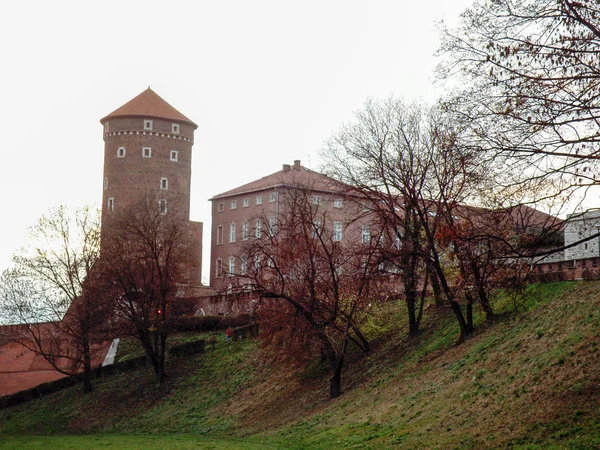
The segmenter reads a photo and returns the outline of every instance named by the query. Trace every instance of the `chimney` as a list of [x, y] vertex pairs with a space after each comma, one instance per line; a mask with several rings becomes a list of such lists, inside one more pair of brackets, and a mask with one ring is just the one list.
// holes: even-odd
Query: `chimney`
[[291, 167], [289, 164], [283, 164], [283, 168], [282, 172], [285, 172], [283, 173], [290, 171]]
[[300, 170], [301, 168], [301, 161], [299, 160], [294, 160], [294, 164], [293, 165], [295, 170]]

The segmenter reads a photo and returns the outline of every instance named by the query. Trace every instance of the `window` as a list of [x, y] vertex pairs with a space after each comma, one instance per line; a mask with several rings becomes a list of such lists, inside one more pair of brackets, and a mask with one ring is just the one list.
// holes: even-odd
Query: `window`
[[314, 219], [313, 222], [313, 228], [312, 232], [313, 238], [318, 238], [321, 234], [321, 221], [318, 219]]
[[585, 243], [584, 245], [584, 249], [587, 250], [588, 248], [588, 243]]
[[107, 133], [109, 132], [109, 122], [106, 122], [104, 125], [104, 132]]
[[260, 270], [261, 266], [261, 255], [256, 255], [254, 261], [254, 266], [256, 270]]
[[365, 244], [369, 244], [371, 240], [371, 236], [369, 227], [366, 225], [362, 225], [362, 243]]
[[215, 269], [215, 276], [218, 278], [222, 276], [222, 260], [221, 258], [217, 258], [216, 260]]
[[171, 150], [170, 155], [170, 160], [174, 162], [177, 162], [178, 160], [178, 151], [176, 150]]
[[113, 212], [114, 210], [114, 198], [108, 198], [108, 200], [107, 207], [109, 212]]
[[108, 178], [104, 178], [104, 189], [105, 191], [108, 187]]
[[334, 202], [334, 207], [337, 208], [342, 208], [343, 204], [343, 200], [341, 199], [335, 199]]
[[217, 245], [223, 244], [223, 226], [221, 225], [220, 224], [217, 228]]
[[231, 223], [230, 226], [230, 234], [229, 241], [230, 243], [234, 243], [236, 240], [236, 225], [235, 223]]
[[270, 216], [269, 219], [269, 234], [270, 236], [274, 236], [277, 232], [277, 226], [276, 217], [274, 216]]
[[277, 193], [275, 192], [273, 192], [269, 194], [269, 202], [275, 202], [277, 199]]
[[247, 273], [247, 257], [245, 256], [241, 256], [240, 261], [240, 271], [241, 275], [246, 275]]
[[167, 200], [165, 199], [161, 199], [159, 202], [159, 210], [160, 214], [164, 214], [163, 215], [167, 213]]
[[151, 158], [151, 156], [152, 152], [151, 147], [143, 147], [142, 150], [142, 154], [144, 158]]
[[230, 209], [233, 210], [237, 208], [237, 202], [238, 201], [234, 200], [230, 202]]
[[320, 205], [321, 203], [322, 198], [319, 196], [314, 196], [313, 199], [313, 204], [316, 205]]
[[163, 177], [160, 182], [160, 189], [165, 190], [169, 189], [168, 188], [168, 179]]
[[255, 237], [257, 238], [261, 238], [262, 232], [261, 234], [262, 223], [260, 219], [256, 219], [255, 224]]
[[249, 200], [250, 199], [246, 198], [244, 199], [243, 200], [243, 207], [248, 207], [249, 205]]
[[119, 158], [123, 158], [125, 157], [126, 151], [125, 147], [119, 147], [117, 151], [117, 157]]
[[180, 132], [180, 128], [179, 124], [173, 123], [172, 126], [172, 134], [179, 134]]
[[262, 204], [262, 196], [257, 196], [256, 199], [256, 204], [258, 205]]
[[235, 273], [235, 258], [234, 256], [230, 256], [229, 259], [229, 276], [233, 276]]
[[248, 239], [249, 229], [249, 225], [247, 221], [244, 221], [242, 225], [242, 238], [243, 240], [247, 240]]
[[220, 212], [224, 211], [224, 203], [218, 203], [217, 208], [219, 213]]
[[341, 241], [342, 239], [342, 222], [336, 221], [333, 224], [333, 240], [336, 241]]
[[153, 121], [151, 120], [144, 120], [143, 129], [146, 130], [152, 130], [153, 128]]

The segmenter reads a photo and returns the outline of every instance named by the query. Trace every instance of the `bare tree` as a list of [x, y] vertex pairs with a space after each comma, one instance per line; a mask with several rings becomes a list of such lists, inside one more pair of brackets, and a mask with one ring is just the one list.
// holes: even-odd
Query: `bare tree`
[[280, 207], [276, 220], [264, 218], [265, 228], [243, 246], [236, 272], [230, 273], [241, 286], [249, 286], [261, 299], [261, 305], [258, 311], [262, 320], [272, 323], [281, 329], [285, 328], [288, 336], [294, 336], [301, 344], [296, 347], [311, 351], [316, 343], [328, 362], [331, 370], [330, 395], [335, 398], [341, 394], [341, 378], [349, 343], [353, 343], [366, 352], [370, 350], [369, 342], [361, 330], [361, 324], [365, 319], [371, 301], [375, 298], [374, 291], [377, 287], [377, 264], [372, 264], [376, 256], [364, 247], [357, 250], [356, 228], [353, 223], [337, 221], [332, 211], [328, 211], [323, 205], [313, 203], [314, 192], [310, 187], [296, 186], [287, 188], [280, 192]]
[[173, 212], [161, 211], [158, 201], [151, 196], [145, 196], [132, 206], [110, 217], [107, 221], [103, 236], [100, 270], [105, 288], [105, 294], [115, 302], [116, 322], [121, 333], [130, 334], [138, 338], [152, 365], [159, 383], [164, 382], [166, 347], [169, 330], [167, 325], [172, 305], [178, 295], [182, 295], [189, 278], [190, 271], [194, 271], [197, 263], [193, 258], [195, 246], [199, 244], [193, 240], [188, 221]]
[[460, 26], [453, 31], [443, 27], [444, 39], [440, 52], [444, 58], [438, 73], [446, 80], [459, 80], [458, 87], [446, 106], [454, 115], [454, 119], [469, 125], [464, 138], [486, 150], [488, 159], [493, 160], [498, 192], [509, 199], [515, 193], [532, 201], [558, 198], [553, 204], [554, 213], [575, 190], [586, 192], [588, 187], [597, 185], [600, 170], [596, 162], [600, 156], [599, 104], [598, 89], [600, 82], [600, 10], [594, 1], [479, 0], [463, 14]]
[[3, 273], [0, 285], [0, 299], [3, 313], [11, 322], [28, 325], [21, 334], [12, 337], [24, 346], [40, 355], [56, 370], [64, 374], [82, 378], [85, 392], [91, 392], [92, 344], [108, 338], [103, 324], [111, 308], [101, 300], [93, 286], [93, 273], [99, 256], [100, 224], [98, 211], [85, 208], [71, 213], [63, 206], [58, 206], [42, 217], [30, 231], [31, 246], [13, 257], [14, 266]]
[[[462, 203], [475, 197], [477, 188], [484, 184], [483, 172], [484, 166], [472, 149], [459, 147], [457, 143], [458, 130], [449, 124], [438, 110], [418, 105], [408, 105], [398, 99], [390, 98], [384, 101], [368, 101], [352, 123], [347, 125], [329, 141], [325, 154], [330, 164], [328, 168], [334, 177], [354, 187], [357, 194], [372, 200], [375, 214], [383, 218], [387, 229], [395, 230], [398, 241], [396, 258], [401, 272], [410, 325], [410, 336], [418, 331], [417, 293], [416, 286], [425, 286], [430, 271], [434, 272], [435, 280], [455, 314], [463, 337], [471, 333], [460, 306], [460, 300], [445, 270], [443, 254], [446, 250], [438, 243], [438, 230], [441, 225], [451, 223], [455, 209]], [[428, 269], [423, 272], [427, 277], [419, 278], [419, 260]]]

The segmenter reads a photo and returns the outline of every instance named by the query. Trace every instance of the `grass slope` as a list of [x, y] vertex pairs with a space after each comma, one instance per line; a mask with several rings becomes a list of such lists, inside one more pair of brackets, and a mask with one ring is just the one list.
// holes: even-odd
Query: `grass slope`
[[[367, 356], [352, 353], [343, 377], [344, 395], [330, 401], [326, 368], [316, 365], [300, 370], [272, 363], [267, 351], [251, 340], [227, 344], [220, 339], [216, 349], [201, 355], [174, 359], [168, 363], [169, 379], [162, 387], [155, 384], [150, 370], [140, 370], [98, 381], [87, 397], [76, 387], [0, 412], [0, 447], [13, 448], [209, 448], [408, 448], [600, 448], [600, 371], [598, 350], [600, 322], [600, 282], [569, 282], [532, 286], [516, 314], [509, 298], [498, 296], [495, 306], [500, 315], [493, 324], [479, 323], [476, 335], [460, 345], [456, 345], [457, 329], [451, 316], [431, 308], [426, 311], [423, 333], [418, 339], [408, 340], [401, 305], [393, 305], [374, 314], [368, 329], [373, 338], [374, 351]], [[135, 356], [135, 347], [125, 345], [121, 358]], [[199, 338], [195, 336], [178, 336], [175, 341]]]

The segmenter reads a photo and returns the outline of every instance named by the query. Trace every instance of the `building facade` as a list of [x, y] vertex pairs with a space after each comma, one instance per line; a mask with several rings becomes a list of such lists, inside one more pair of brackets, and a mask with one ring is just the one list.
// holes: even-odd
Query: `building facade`
[[304, 189], [308, 194], [308, 200], [319, 212], [324, 227], [328, 227], [334, 241], [344, 241], [357, 234], [356, 218], [361, 214], [357, 209], [357, 203], [351, 198], [348, 187], [324, 175], [301, 166], [300, 160], [296, 160], [293, 165], [284, 164], [281, 170], [262, 178], [210, 198], [212, 204], [211, 257], [210, 262], [210, 286], [223, 293], [231, 288], [232, 280], [230, 275], [244, 274], [246, 265], [251, 262], [243, 260], [242, 254], [246, 242], [265, 233], [275, 233], [280, 216], [285, 213], [289, 193], [295, 189]]

